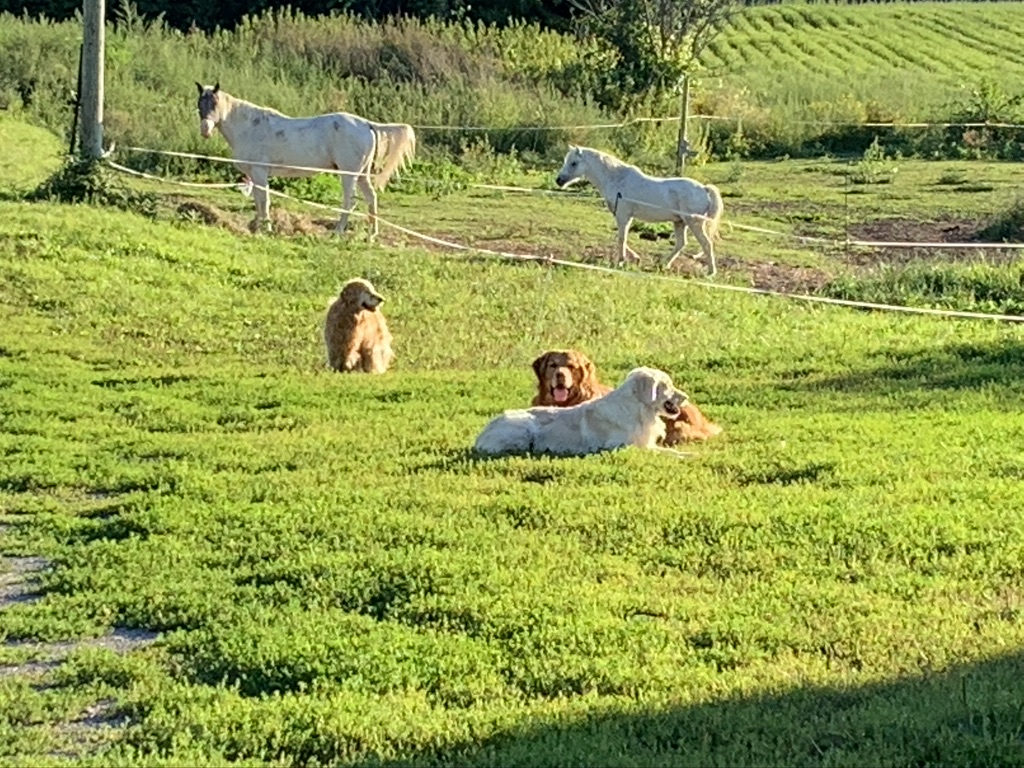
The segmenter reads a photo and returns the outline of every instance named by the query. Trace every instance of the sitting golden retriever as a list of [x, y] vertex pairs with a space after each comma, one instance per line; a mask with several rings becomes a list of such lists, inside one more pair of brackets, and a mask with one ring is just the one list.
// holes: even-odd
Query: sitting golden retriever
[[[537, 378], [537, 392], [531, 404], [535, 406], [551, 406], [564, 407], [573, 406], [607, 394], [612, 389], [599, 382], [594, 365], [586, 355], [575, 350], [552, 350], [544, 353], [534, 360], [532, 365]], [[687, 401], [677, 418], [666, 420], [666, 434], [662, 444], [668, 447], [683, 442], [705, 440], [722, 432], [722, 428], [706, 418], [696, 405]]]
[[361, 371], [371, 373], [385, 373], [393, 358], [392, 337], [379, 306], [384, 299], [366, 279], [352, 279], [343, 286], [338, 297], [329, 305], [324, 328], [324, 337], [329, 367], [342, 372]]
[[665, 435], [665, 425], [662, 417], [675, 418], [687, 401], [687, 395], [675, 389], [669, 376], [661, 370], [643, 367], [632, 370], [621, 385], [602, 397], [569, 407], [535, 407], [524, 410], [509, 410], [488, 423], [475, 442], [475, 450], [481, 454], [529, 453], [544, 453], [579, 456], [633, 445], [644, 449], [667, 450], [656, 445]]

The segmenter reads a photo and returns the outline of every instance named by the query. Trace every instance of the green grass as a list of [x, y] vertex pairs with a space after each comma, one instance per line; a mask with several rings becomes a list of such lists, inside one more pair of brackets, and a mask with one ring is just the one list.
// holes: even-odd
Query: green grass
[[[188, 35], [117, 12], [106, 38], [105, 135], [119, 145], [194, 152], [208, 149], [198, 134], [193, 80], [219, 80], [227, 92], [297, 115], [345, 109], [378, 120], [410, 122], [420, 127], [420, 153], [461, 157], [482, 139], [503, 155], [514, 151], [532, 165], [545, 164], [564, 154], [566, 143], [603, 144], [629, 158], [666, 169], [675, 155], [677, 123], [642, 123], [614, 130], [564, 129], [534, 131], [530, 127], [586, 126], [646, 115], [677, 115], [677, 97], [648, 98], [627, 114], [616, 111], [623, 102], [608, 94], [607, 59], [594, 44], [520, 23], [503, 28], [408, 20], [369, 25], [349, 17], [307, 18], [291, 13], [248, 18], [237, 30]], [[693, 92], [693, 112], [734, 118], [718, 122], [693, 121], [690, 138], [706, 158], [804, 156], [862, 153], [878, 136], [885, 146], [922, 157], [1021, 159], [1021, 129], [878, 129], [822, 124], [873, 121], [1024, 121], [1020, 84], [1024, 73], [1017, 32], [1024, 24], [1024, 2], [916, 2], [875, 5], [792, 4], [744, 8], [703, 53]], [[23, 113], [58, 134], [69, 131], [81, 33], [79, 22], [39, 22], [7, 15], [0, 24], [0, 108]], [[185, 167], [181, 161], [135, 156], [138, 167]], [[486, 126], [488, 131], [431, 129], [437, 126]]]
[[[443, 255], [391, 233], [371, 246], [358, 231], [348, 238], [240, 236], [175, 217], [171, 203], [154, 219], [112, 209], [0, 200], [0, 469], [1, 551], [50, 557], [41, 599], [0, 611], [0, 638], [54, 640], [96, 637], [115, 627], [159, 630], [158, 644], [125, 656], [88, 648], [38, 679], [0, 676], [0, 758], [30, 766], [76, 756], [94, 764], [329, 763], [347, 765], [765, 765], [1020, 765], [1024, 628], [1021, 415], [1024, 329], [1012, 324], [946, 321], [809, 306], [686, 285]], [[514, 457], [482, 462], [468, 451], [477, 432], [497, 411], [530, 401], [533, 356], [552, 345], [584, 348], [610, 383], [639, 363], [665, 368], [726, 431], [687, 461], [631, 450], [577, 459]], [[611, 245], [610, 217], [591, 203], [465, 190], [438, 198], [391, 190], [381, 196], [384, 216], [431, 233], [572, 257]], [[841, 164], [789, 163], [707, 166], [708, 178], [734, 177], [736, 219], [834, 230], [847, 190]], [[1012, 167], [918, 163], [853, 197], [865, 216], [935, 217], [953, 205], [978, 215], [1012, 182]], [[398, 358], [382, 377], [342, 376], [325, 371], [318, 324], [339, 284], [361, 274], [381, 288]], [[745, 265], [776, 259], [830, 266], [834, 256], [735, 233], [721, 247], [740, 261], [724, 278], [743, 281]], [[96, 736], [71, 727], [90, 704], [108, 699], [124, 725]], [[18, 179], [40, 179], [53, 151], [24, 132]], [[966, 173], [992, 182], [993, 192], [966, 194], [947, 181]], [[210, 195], [224, 210], [248, 217], [250, 203], [234, 193]], [[818, 220], [796, 218], [810, 195], [820, 204]]]
[[726, 32], [711, 44], [701, 63], [729, 86], [756, 94], [756, 105], [771, 109], [799, 105], [812, 112], [817, 110], [819, 119], [917, 120], [935, 118], [982, 80], [982, 75], [1012, 94], [1021, 92], [1018, 84], [1024, 65], [1016, 40], [1024, 5], [1015, 2], [949, 3], [914, 2], [859, 6], [852, 5], [790, 4], [743, 9]]

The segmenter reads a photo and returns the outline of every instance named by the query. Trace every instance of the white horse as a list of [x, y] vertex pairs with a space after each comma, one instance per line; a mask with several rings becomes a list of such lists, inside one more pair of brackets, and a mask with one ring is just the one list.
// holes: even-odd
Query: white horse
[[[323, 171], [339, 171], [342, 190], [342, 212], [335, 229], [339, 234], [346, 229], [353, 202], [354, 187], [357, 183], [368, 206], [373, 236], [378, 234], [376, 187], [383, 188], [392, 175], [414, 156], [415, 150], [415, 133], [410, 125], [376, 123], [352, 114], [335, 113], [303, 118], [289, 117], [273, 109], [259, 106], [235, 97], [220, 89], [219, 83], [211, 87], [197, 84], [201, 136], [208, 139], [217, 126], [230, 146], [238, 168], [251, 178], [256, 211], [255, 228], [263, 224], [270, 230], [268, 180], [271, 175], [292, 177], [307, 176]], [[379, 161], [380, 169], [370, 180], [374, 165]]]
[[[719, 189], [711, 184], [702, 184], [690, 178], [660, 178], [649, 176], [636, 167], [607, 154], [591, 148], [571, 145], [555, 183], [561, 188], [581, 179], [591, 182], [601, 194], [618, 224], [617, 265], [627, 260], [626, 238], [634, 218], [650, 222], [672, 221], [675, 233], [675, 247], [665, 267], [670, 268], [685, 247], [687, 226], [693, 233], [710, 263], [710, 275], [717, 273], [712, 241], [717, 232], [723, 211], [723, 202]], [[632, 249], [628, 249], [633, 260], [639, 259]]]

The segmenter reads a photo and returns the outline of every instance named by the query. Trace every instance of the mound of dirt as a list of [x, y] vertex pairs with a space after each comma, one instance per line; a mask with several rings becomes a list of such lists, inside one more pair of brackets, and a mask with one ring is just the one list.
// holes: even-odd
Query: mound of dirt
[[275, 233], [284, 236], [327, 234], [332, 232], [336, 222], [332, 220], [318, 219], [302, 214], [298, 214], [285, 210], [272, 208], [270, 214], [272, 225]]
[[200, 221], [209, 226], [217, 226], [228, 230], [236, 234], [243, 234], [247, 231], [246, 227], [240, 224], [237, 217], [214, 206], [196, 201], [190, 200], [177, 205], [176, 212], [182, 219], [193, 221]]

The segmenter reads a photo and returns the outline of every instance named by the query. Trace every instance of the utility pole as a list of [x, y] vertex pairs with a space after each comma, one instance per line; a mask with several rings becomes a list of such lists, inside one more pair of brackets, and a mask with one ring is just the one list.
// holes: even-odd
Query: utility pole
[[686, 159], [690, 152], [688, 138], [688, 122], [690, 83], [689, 75], [684, 75], [682, 79], [682, 89], [680, 122], [677, 143], [677, 148], [675, 164], [675, 175], [680, 176], [684, 171]]
[[83, 0], [83, 33], [81, 79], [81, 149], [86, 158], [97, 159], [101, 157], [103, 150], [104, 53], [105, 47], [105, 0]]

